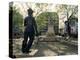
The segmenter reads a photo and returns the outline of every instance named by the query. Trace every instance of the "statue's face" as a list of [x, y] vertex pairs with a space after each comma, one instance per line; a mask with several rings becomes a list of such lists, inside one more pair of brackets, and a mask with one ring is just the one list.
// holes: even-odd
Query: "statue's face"
[[28, 15], [32, 15], [33, 13], [32, 12], [28, 12]]

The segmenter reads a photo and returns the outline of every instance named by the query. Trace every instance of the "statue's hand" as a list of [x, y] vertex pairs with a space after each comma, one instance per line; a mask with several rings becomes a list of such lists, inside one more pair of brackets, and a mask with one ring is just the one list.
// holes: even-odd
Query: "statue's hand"
[[36, 32], [36, 36], [39, 36], [39, 34], [40, 33]]

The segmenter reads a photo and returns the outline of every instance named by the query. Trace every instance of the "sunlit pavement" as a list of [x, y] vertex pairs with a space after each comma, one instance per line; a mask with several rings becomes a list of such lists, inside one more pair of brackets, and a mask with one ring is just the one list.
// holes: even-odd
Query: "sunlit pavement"
[[[63, 42], [57, 41], [49, 42], [51, 41], [46, 42], [44, 41], [38, 42], [38, 44], [35, 43], [37, 42], [34, 42], [32, 48], [30, 49], [31, 51], [31, 53], [27, 54], [25, 52], [25, 54], [21, 52], [21, 46], [22, 48], [21, 44], [22, 45], [23, 38], [19, 38], [21, 39], [13, 39], [13, 55], [14, 55], [19, 58], [20, 57], [39, 57], [50, 56], [54, 56], [67, 55], [77, 55], [78, 53], [78, 46], [72, 44], [68, 44]], [[70, 38], [70, 40], [71, 40], [71, 39]], [[36, 41], [36, 40], [35, 39], [35, 41]]]

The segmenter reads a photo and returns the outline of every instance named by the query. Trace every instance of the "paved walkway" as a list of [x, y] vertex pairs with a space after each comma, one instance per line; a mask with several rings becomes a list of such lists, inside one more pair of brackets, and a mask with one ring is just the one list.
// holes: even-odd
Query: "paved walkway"
[[13, 44], [14, 42], [13, 47], [13, 54], [17, 57], [38, 57], [49, 56], [53, 56], [66, 55], [73, 55], [78, 54], [78, 50], [77, 52], [78, 48], [75, 46], [66, 44], [58, 42], [39, 42], [37, 46], [35, 42], [34, 42], [32, 47], [31, 50], [32, 52], [28, 54], [23, 54], [21, 51], [21, 47], [23, 39], [21, 38], [19, 39], [14, 39]]

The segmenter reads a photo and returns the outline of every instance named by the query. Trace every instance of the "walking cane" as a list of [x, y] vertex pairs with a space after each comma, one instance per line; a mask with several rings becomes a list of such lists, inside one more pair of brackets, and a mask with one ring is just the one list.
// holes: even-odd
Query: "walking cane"
[[36, 49], [39, 43], [39, 36], [37, 36], [36, 39], [35, 47]]

